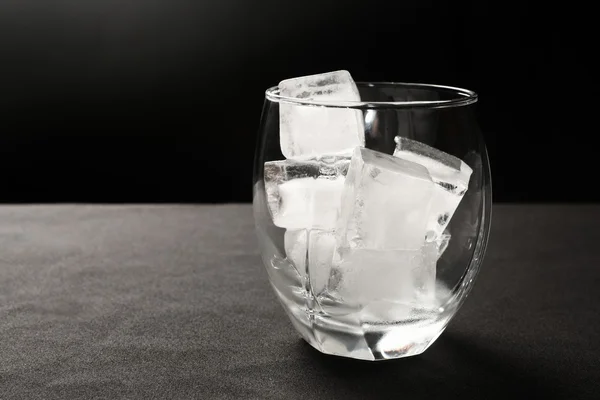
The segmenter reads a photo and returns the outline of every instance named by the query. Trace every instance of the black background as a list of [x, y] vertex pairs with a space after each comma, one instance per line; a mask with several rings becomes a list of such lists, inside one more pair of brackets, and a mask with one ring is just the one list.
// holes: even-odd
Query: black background
[[0, 4], [0, 163], [3, 175], [1, 202], [53, 201], [125, 202], [130, 201], [218, 202], [251, 201], [252, 161], [264, 90], [284, 78], [346, 68], [356, 80], [416, 81], [465, 87], [479, 92], [478, 116], [490, 153], [496, 201], [576, 202], [600, 200], [593, 188], [597, 130], [592, 123], [591, 66], [583, 57], [596, 51], [591, 38], [590, 11], [566, 4], [540, 6], [526, 2], [370, 1], [366, 2], [243, 0], [197, 1], [177, 0], [105, 0], [69, 1], [3, 0]]

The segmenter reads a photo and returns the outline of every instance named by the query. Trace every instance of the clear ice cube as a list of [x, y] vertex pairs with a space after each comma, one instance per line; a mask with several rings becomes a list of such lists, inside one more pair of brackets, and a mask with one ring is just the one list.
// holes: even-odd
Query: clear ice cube
[[329, 279], [335, 247], [335, 236], [333, 231], [313, 230], [286, 230], [284, 237], [286, 254], [288, 259], [293, 263], [301, 277], [307, 277], [307, 272], [306, 263], [308, 258], [308, 275], [313, 293], [317, 295], [324, 290]]
[[[362, 111], [346, 108], [329, 108], [318, 106], [308, 106], [286, 103], [282, 101], [280, 105], [280, 144], [283, 155], [289, 159], [301, 159], [318, 158], [325, 154], [350, 154], [355, 147], [364, 145], [364, 122]], [[280, 95], [305, 100], [332, 101], [360, 101], [360, 96], [357, 88], [349, 72], [344, 70], [284, 80], [279, 83]]]
[[309, 250], [308, 254], [309, 266], [309, 271], [311, 287], [314, 295], [319, 295], [325, 289], [330, 277], [335, 249], [336, 244], [335, 233], [332, 231], [327, 231], [311, 230], [309, 236]]
[[[383, 250], [361, 249], [345, 249], [338, 253], [339, 259], [335, 263], [333, 274], [328, 288], [331, 295], [348, 304], [353, 304], [360, 308], [367, 307], [372, 313], [377, 311], [382, 312], [387, 308], [392, 309], [396, 312], [408, 314], [413, 308], [422, 308], [432, 305], [435, 298], [436, 270], [437, 250], [435, 244], [425, 243], [422, 248], [413, 250]], [[401, 319], [399, 314], [393, 319]]]
[[303, 161], [284, 160], [265, 162], [264, 177], [268, 206], [275, 225], [281, 227], [294, 230], [301, 229], [334, 229], [339, 211], [341, 195], [349, 163], [348, 159], [332, 159], [331, 162]]
[[450, 232], [449, 234], [446, 230], [437, 238], [436, 242], [437, 248], [437, 260], [441, 257], [448, 247], [451, 237]]
[[399, 136], [395, 138], [397, 146], [393, 156], [422, 165], [427, 168], [436, 187], [431, 208], [432, 213], [428, 225], [428, 230], [434, 233], [430, 239], [434, 240], [442, 235], [467, 189], [472, 171], [470, 167], [460, 159], [418, 141]]
[[417, 250], [421, 248], [426, 238], [428, 220], [435, 186], [427, 170], [424, 166], [389, 155], [364, 148], [355, 148], [346, 178], [336, 232], [339, 247], [375, 249], [386, 250], [406, 249]]
[[284, 246], [287, 258], [295, 267], [301, 277], [305, 277], [306, 273], [307, 245], [307, 237], [308, 231], [304, 229], [293, 230], [287, 229], [284, 235]]

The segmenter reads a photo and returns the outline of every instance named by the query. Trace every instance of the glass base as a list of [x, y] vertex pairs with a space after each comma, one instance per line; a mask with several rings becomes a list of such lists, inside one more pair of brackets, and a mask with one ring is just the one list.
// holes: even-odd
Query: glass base
[[295, 328], [306, 342], [319, 351], [326, 354], [356, 359], [373, 361], [402, 358], [421, 354], [439, 337], [444, 330], [448, 322], [447, 316], [429, 311], [417, 311], [413, 309], [404, 318], [393, 321], [387, 321], [383, 319], [375, 320], [372, 310], [363, 309], [357, 312], [350, 312], [346, 309], [336, 313], [329, 309], [325, 312], [323, 306], [318, 304], [313, 308], [306, 305], [306, 298], [299, 290], [283, 293], [275, 288], [278, 297]]

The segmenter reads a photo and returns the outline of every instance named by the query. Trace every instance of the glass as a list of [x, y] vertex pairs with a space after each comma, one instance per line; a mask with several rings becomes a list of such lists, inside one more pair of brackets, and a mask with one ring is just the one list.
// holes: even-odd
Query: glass
[[[267, 90], [255, 156], [253, 196], [253, 208], [261, 255], [272, 287], [295, 328], [308, 343], [323, 353], [366, 360], [392, 359], [416, 355], [425, 351], [442, 333], [470, 292], [484, 256], [491, 219], [491, 176], [486, 148], [473, 111], [478, 95], [468, 90], [436, 85], [396, 83], [357, 83], [361, 101], [327, 102], [282, 97], [276, 86]], [[421, 143], [460, 159], [472, 170], [466, 191], [442, 235], [436, 240], [439, 259], [433, 261], [434, 289], [427, 291], [434, 296], [419, 296], [419, 282], [413, 275], [424, 263], [415, 262], [414, 254], [422, 261], [424, 252], [371, 250], [347, 263], [340, 240], [341, 228], [327, 231], [311, 228], [318, 220], [298, 229], [282, 228], [274, 223], [271, 207], [265, 185], [265, 163], [284, 159], [280, 145], [280, 107], [326, 110], [336, 109], [355, 110], [364, 123], [365, 148], [392, 156], [405, 137], [409, 143]], [[339, 157], [317, 161], [317, 171], [329, 170], [343, 177], [347, 172], [348, 161], [339, 166]], [[342, 195], [341, 200], [333, 195], [316, 201], [339, 203], [350, 200]], [[310, 196], [304, 196], [296, 207], [311, 209]], [[373, 213], [373, 221], [386, 221]], [[333, 216], [339, 223], [340, 213]], [[384, 219], [388, 209], [382, 211]]]

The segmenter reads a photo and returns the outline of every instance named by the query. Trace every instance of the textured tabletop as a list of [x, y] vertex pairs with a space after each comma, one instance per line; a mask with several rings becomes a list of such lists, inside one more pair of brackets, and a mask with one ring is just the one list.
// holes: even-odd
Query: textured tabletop
[[368, 399], [372, 398], [443, 399], [582, 398], [597, 399], [600, 394], [600, 206], [506, 205], [494, 207], [490, 242], [481, 273], [463, 308], [437, 342], [420, 357], [373, 363], [322, 355], [299, 339], [272, 292], [258, 253], [250, 205], [196, 206], [51, 206], [0, 206], [0, 399], [122, 399]]

